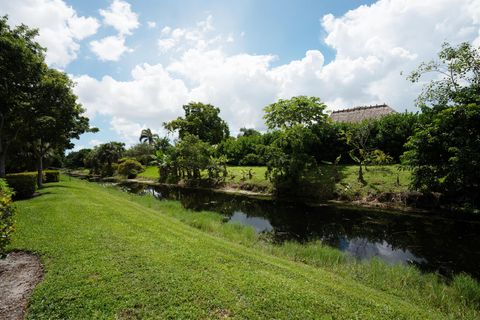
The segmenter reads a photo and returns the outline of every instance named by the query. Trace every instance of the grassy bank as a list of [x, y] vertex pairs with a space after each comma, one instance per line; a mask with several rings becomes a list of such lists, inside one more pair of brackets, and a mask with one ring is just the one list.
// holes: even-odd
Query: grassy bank
[[67, 178], [60, 183], [49, 185], [34, 199], [18, 202], [17, 229], [11, 248], [35, 251], [41, 255], [46, 272], [44, 281], [36, 288], [28, 310], [28, 318], [97, 318], [101, 319], [170, 318], [272, 318], [292, 319], [329, 318], [409, 319], [478, 318], [478, 286], [467, 277], [458, 277], [449, 287], [435, 276], [424, 276], [412, 268], [387, 266], [377, 261], [361, 264], [352, 261], [337, 251], [316, 243], [305, 246], [288, 243], [282, 246], [275, 246], [260, 240], [252, 229], [233, 224], [222, 224], [222, 216], [208, 212], [193, 214], [182, 208], [178, 202], [156, 200], [152, 197], [130, 195], [117, 190], [82, 181]]
[[[370, 195], [375, 195], [387, 192], [391, 192], [395, 193], [408, 191], [408, 186], [410, 182], [410, 171], [399, 171], [397, 165], [369, 166], [367, 170], [364, 169], [364, 183], [358, 182], [358, 166], [350, 165], [340, 165], [336, 167], [330, 166], [323, 166], [321, 169], [321, 175], [315, 179], [323, 186], [329, 186], [327, 192], [331, 197], [349, 200], [354, 200], [364, 198]], [[265, 190], [271, 190], [272, 186], [271, 182], [265, 177], [266, 167], [231, 166], [227, 167], [228, 173], [227, 183], [231, 183], [239, 185], [245, 184]], [[146, 168], [146, 171], [140, 174], [139, 177], [148, 179], [157, 180], [159, 177], [158, 168], [150, 166]]]

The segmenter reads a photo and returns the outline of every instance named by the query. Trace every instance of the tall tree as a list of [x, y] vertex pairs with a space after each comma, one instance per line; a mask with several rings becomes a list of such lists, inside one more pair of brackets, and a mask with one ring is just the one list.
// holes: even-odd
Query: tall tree
[[5, 167], [6, 159], [10, 145], [16, 140], [20, 132], [25, 126], [25, 119], [30, 119], [32, 109], [31, 100], [32, 89], [36, 87], [46, 67], [44, 63], [44, 50], [34, 39], [38, 34], [37, 30], [31, 29], [24, 25], [18, 26], [12, 29], [8, 24], [8, 18], [5, 16], [0, 18], [0, 178], [5, 176]]
[[203, 141], [214, 145], [229, 137], [229, 129], [227, 123], [219, 117], [220, 109], [209, 104], [192, 102], [183, 106], [185, 117], [179, 117], [174, 120], [164, 124], [165, 128], [170, 131], [178, 131], [180, 139], [182, 139], [188, 135], [195, 135]]
[[34, 100], [32, 103], [32, 113], [27, 121], [29, 129], [24, 131], [28, 135], [26, 138], [37, 162], [38, 178], [38, 186], [42, 187], [43, 161], [48, 152], [59, 149], [63, 150], [72, 148], [71, 139], [79, 138], [79, 135], [87, 131], [96, 131], [96, 129], [89, 129], [89, 119], [83, 116], [84, 110], [81, 105], [77, 103], [77, 98], [73, 93], [73, 83], [65, 73], [52, 69], [48, 69], [35, 89]]
[[279, 101], [269, 105], [264, 108], [265, 113], [264, 118], [269, 129], [287, 129], [298, 125], [309, 126], [318, 123], [323, 123], [329, 115], [324, 113], [326, 106], [318, 97], [297, 96], [287, 100], [280, 99]]
[[413, 170], [413, 186], [419, 190], [442, 192], [453, 200], [464, 202], [469, 201], [478, 207], [480, 198], [480, 129], [480, 48], [473, 48], [469, 43], [463, 43], [456, 47], [445, 44], [439, 54], [439, 60], [423, 64], [409, 77], [414, 82], [419, 80], [421, 76], [428, 72], [434, 72], [442, 76], [428, 83], [417, 101], [422, 110], [417, 130], [407, 144], [408, 149], [403, 158]]
[[153, 145], [156, 139], [160, 139], [159, 138], [158, 134], [154, 134], [151, 130], [152, 129], [147, 128], [142, 130], [139, 139], [139, 141], [143, 143], [144, 142], [148, 143], [149, 145]]
[[125, 144], [120, 142], [110, 142], [109, 143], [101, 144], [92, 151], [95, 152], [95, 156], [98, 161], [102, 167], [101, 170], [101, 174], [104, 176], [111, 176], [114, 172], [112, 164], [122, 158], [125, 152]]

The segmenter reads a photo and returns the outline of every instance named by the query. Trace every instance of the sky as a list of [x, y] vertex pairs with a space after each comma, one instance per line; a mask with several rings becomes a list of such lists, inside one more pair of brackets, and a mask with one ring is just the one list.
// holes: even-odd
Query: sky
[[220, 115], [229, 125], [231, 133], [236, 134], [242, 126], [266, 131], [262, 117], [265, 106], [278, 100], [300, 95], [319, 96], [330, 111], [357, 106], [386, 103], [398, 111], [416, 111], [415, 100], [423, 83], [411, 84], [406, 78], [421, 62], [433, 60], [445, 41], [455, 45], [464, 41], [480, 46], [480, 0], [386, 0], [372, 1], [350, 0], [335, 1], [327, 0], [243, 0], [239, 1], [221, 0], [103, 0], [97, 1], [65, 0], [0, 0], [0, 15], [8, 14], [11, 26], [22, 23], [39, 29], [38, 43], [47, 48], [46, 59], [49, 66], [67, 72], [76, 84], [74, 90], [92, 125], [99, 128], [101, 132], [84, 134], [80, 140], [75, 140], [75, 150], [110, 141], [121, 141], [129, 145], [137, 142], [141, 130], [147, 128], [165, 135], [162, 124], [183, 114], [182, 105], [194, 101], [213, 104], [221, 110]]

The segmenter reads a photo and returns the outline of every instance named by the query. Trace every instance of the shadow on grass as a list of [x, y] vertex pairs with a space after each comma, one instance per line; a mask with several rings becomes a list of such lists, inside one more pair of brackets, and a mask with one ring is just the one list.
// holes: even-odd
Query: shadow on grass
[[76, 187], [69, 186], [53, 183], [51, 184], [45, 184], [38, 190], [43, 190], [51, 188], [64, 188], [73, 189]]
[[53, 193], [48, 191], [44, 192], [41, 192], [41, 193], [37, 191], [30, 197], [22, 197], [18, 198], [14, 196], [13, 198], [14, 202], [20, 202], [29, 200], [34, 199], [38, 197], [40, 197], [44, 195], [53, 194]]

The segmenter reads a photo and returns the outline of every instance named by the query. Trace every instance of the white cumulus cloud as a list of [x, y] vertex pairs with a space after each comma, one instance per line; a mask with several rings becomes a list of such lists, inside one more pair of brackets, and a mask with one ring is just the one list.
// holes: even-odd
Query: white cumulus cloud
[[61, 0], [0, 0], [1, 14], [9, 14], [9, 24], [16, 25], [23, 23], [30, 27], [39, 29], [38, 43], [47, 48], [46, 60], [49, 65], [62, 68], [77, 58], [77, 54], [80, 47], [80, 41], [96, 33], [99, 27], [99, 23], [95, 18], [91, 17], [78, 16], [74, 9]]
[[107, 10], [101, 9], [99, 12], [102, 17], [103, 15], [103, 22], [107, 25], [111, 26], [117, 30], [121, 35], [131, 34], [132, 30], [133, 30], [139, 27], [138, 14], [137, 14], [131, 10], [131, 6], [128, 2], [120, 0], [113, 0], [113, 1]]
[[147, 24], [148, 28], [152, 29], [156, 27], [156, 22], [154, 21], [147, 21]]
[[[158, 41], [160, 52], [164, 53], [173, 49], [177, 52], [185, 50], [189, 48], [205, 49], [218, 44], [222, 41], [222, 35], [211, 36], [211, 32], [216, 29], [213, 26], [213, 18], [210, 14], [205, 20], [198, 22], [194, 28], [173, 28], [169, 26], [165, 26], [162, 30], [160, 39]], [[230, 43], [234, 41], [233, 36], [229, 35], [226, 39], [225, 43]]]
[[213, 33], [214, 27], [211, 17], [191, 28], [163, 27], [159, 45], [166, 50], [175, 50], [175, 55], [165, 64], [141, 64], [132, 69], [132, 78], [128, 81], [118, 81], [108, 75], [99, 80], [85, 75], [76, 77], [78, 85], [75, 90], [91, 116], [100, 114], [112, 117], [111, 127], [123, 137], [137, 138], [139, 129], [146, 127], [159, 128], [164, 121], [168, 121], [183, 113], [180, 106], [191, 101], [200, 101], [213, 104], [221, 109], [221, 115], [229, 124], [233, 132], [244, 126], [257, 128], [261, 130], [265, 128], [262, 118], [264, 106], [282, 98], [289, 98], [296, 95], [317, 95], [333, 109], [385, 102], [402, 112], [405, 108], [413, 109], [414, 98], [418, 95], [419, 88], [406, 81], [400, 71], [408, 72], [414, 69], [422, 62], [435, 58], [443, 42], [448, 41], [454, 44], [464, 41], [479, 42], [480, 19], [477, 0], [381, 0], [369, 6], [362, 6], [339, 17], [328, 15], [321, 18], [321, 23], [326, 33], [325, 42], [337, 52], [334, 59], [325, 64], [324, 54], [314, 48], [307, 51], [303, 57], [274, 67], [275, 55], [229, 54], [222, 47], [229, 39]]
[[110, 36], [103, 38], [99, 40], [95, 40], [90, 43], [91, 50], [97, 55], [100, 60], [105, 61], [118, 61], [124, 52], [132, 52], [133, 50], [129, 48], [125, 45], [125, 38], [120, 35], [117, 36]]

